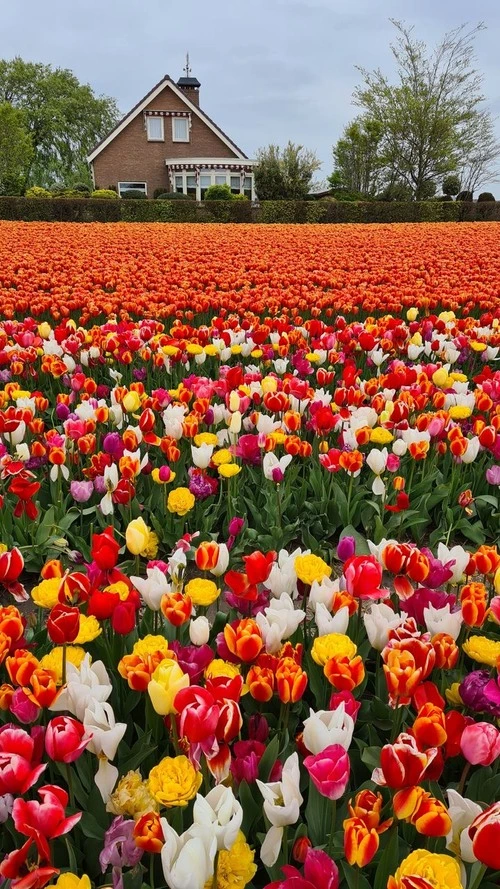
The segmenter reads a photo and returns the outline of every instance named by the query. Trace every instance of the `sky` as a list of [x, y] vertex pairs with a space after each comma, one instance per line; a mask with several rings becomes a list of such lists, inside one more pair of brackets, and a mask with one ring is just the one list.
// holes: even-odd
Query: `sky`
[[352, 93], [361, 80], [357, 65], [391, 74], [395, 71], [389, 45], [396, 35], [390, 17], [415, 26], [415, 35], [431, 46], [458, 24], [484, 22], [487, 27], [476, 39], [477, 69], [484, 74], [483, 91], [500, 135], [500, 69], [498, 63], [500, 40], [500, 2], [494, 0], [362, 0], [203, 0], [40, 0], [0, 0], [0, 58], [20, 57], [72, 69], [81, 82], [88, 82], [96, 93], [113, 96], [124, 114], [166, 74], [179, 79], [189, 50], [192, 73], [201, 81], [200, 106], [251, 158], [260, 146], [272, 143], [283, 145], [290, 139], [315, 151], [323, 164], [316, 178], [323, 180], [332, 172], [332, 146], [358, 111], [352, 104]]

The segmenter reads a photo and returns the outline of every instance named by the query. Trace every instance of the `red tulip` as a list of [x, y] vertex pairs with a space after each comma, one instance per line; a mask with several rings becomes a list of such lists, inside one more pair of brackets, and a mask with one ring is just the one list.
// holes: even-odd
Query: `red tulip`
[[354, 597], [362, 600], [371, 599], [382, 599], [389, 597], [389, 591], [380, 589], [380, 585], [382, 581], [382, 567], [374, 556], [353, 556], [344, 563], [343, 572], [345, 578], [347, 591]]
[[108, 527], [100, 534], [93, 534], [92, 540], [91, 553], [92, 558], [102, 571], [107, 571], [115, 567], [117, 562], [120, 545], [114, 538], [114, 531], [113, 527]]
[[8, 853], [0, 864], [0, 875], [6, 880], [12, 880], [11, 885], [12, 889], [42, 889], [61, 871], [51, 866], [39, 866], [32, 869], [27, 863], [27, 858], [32, 842], [31, 838], [25, 842], [21, 848]]
[[51, 609], [47, 622], [47, 631], [51, 641], [58, 645], [72, 643], [77, 637], [79, 632], [80, 612], [78, 608], [59, 603]]
[[500, 869], [500, 802], [496, 802], [476, 817], [468, 829], [469, 836], [472, 840], [472, 847], [474, 856], [482, 863], [496, 871]]
[[31, 837], [35, 842], [40, 855], [47, 860], [50, 860], [50, 850], [48, 840], [61, 836], [69, 832], [81, 819], [83, 812], [79, 812], [69, 817], [65, 817], [65, 808], [68, 802], [68, 795], [63, 789], [54, 785], [45, 785], [37, 791], [42, 800], [41, 804], [35, 800], [26, 801], [20, 797], [15, 800], [13, 805], [12, 816], [16, 830], [23, 835]]
[[28, 599], [28, 595], [23, 585], [19, 582], [19, 578], [24, 568], [24, 560], [21, 552], [17, 547], [13, 547], [12, 550], [0, 554], [0, 585], [2, 585], [12, 594], [16, 601], [24, 601]]
[[371, 779], [377, 784], [395, 789], [399, 789], [419, 784], [428, 768], [438, 754], [437, 748], [430, 748], [424, 752], [419, 750], [414, 737], [408, 734], [401, 733], [394, 743], [386, 745], [382, 748], [380, 758], [380, 768], [375, 769]]
[[48, 723], [45, 736], [45, 749], [51, 760], [58, 762], [71, 763], [80, 757], [91, 739], [91, 735], [85, 737], [85, 729], [81, 722], [71, 717], [63, 716], [57, 716]]

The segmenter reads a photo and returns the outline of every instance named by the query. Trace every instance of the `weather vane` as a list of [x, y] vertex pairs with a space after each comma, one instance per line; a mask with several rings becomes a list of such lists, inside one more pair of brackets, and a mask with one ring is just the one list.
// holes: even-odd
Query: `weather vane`
[[187, 52], [186, 55], [186, 64], [184, 70], [187, 78], [189, 78], [191, 70], [189, 63], [189, 52]]

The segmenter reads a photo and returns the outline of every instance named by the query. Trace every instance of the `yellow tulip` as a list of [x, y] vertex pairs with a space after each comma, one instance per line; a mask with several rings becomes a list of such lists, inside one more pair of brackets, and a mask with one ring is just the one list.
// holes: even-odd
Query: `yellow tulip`
[[150, 534], [150, 530], [142, 518], [141, 517], [131, 521], [128, 525], [125, 533], [127, 549], [134, 555], [140, 555], [148, 546]]
[[160, 663], [154, 672], [148, 685], [148, 693], [155, 711], [158, 715], [165, 716], [176, 712], [173, 703], [177, 692], [190, 685], [189, 675], [183, 672], [177, 661], [166, 658], [160, 662]]
[[137, 411], [140, 406], [141, 402], [139, 394], [135, 391], [129, 391], [123, 399], [123, 407], [126, 412], [129, 413]]

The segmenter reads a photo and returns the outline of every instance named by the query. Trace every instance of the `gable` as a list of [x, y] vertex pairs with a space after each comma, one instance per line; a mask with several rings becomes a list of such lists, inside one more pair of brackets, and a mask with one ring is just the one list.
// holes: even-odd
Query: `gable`
[[[194, 154], [199, 155], [200, 151], [195, 147], [201, 141], [205, 150], [201, 153], [205, 156], [228, 156], [240, 159], [247, 159], [245, 154], [238, 147], [204, 112], [189, 100], [168, 75], [167, 75], [135, 106], [99, 144], [87, 158], [89, 164], [116, 139], [135, 123], [131, 130], [137, 130], [137, 126], [144, 127], [144, 114], [149, 111], [183, 111], [190, 114], [192, 135], [191, 144]], [[182, 154], [186, 154], [186, 143], [184, 145]]]

